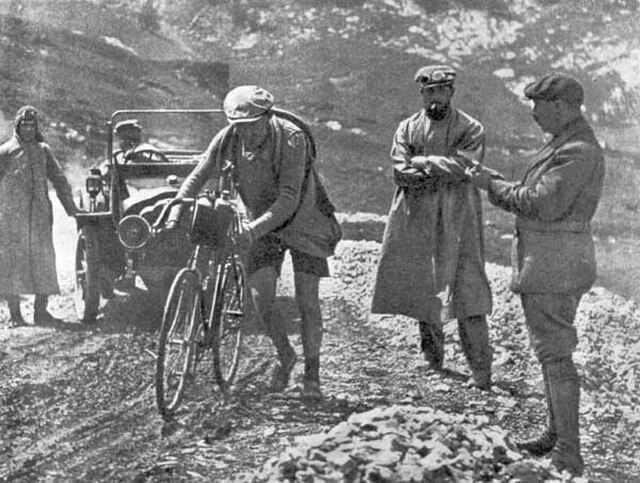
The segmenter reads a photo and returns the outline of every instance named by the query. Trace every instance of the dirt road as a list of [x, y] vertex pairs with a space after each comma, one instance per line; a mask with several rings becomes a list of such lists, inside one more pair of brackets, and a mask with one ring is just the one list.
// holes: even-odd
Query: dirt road
[[[379, 247], [373, 242], [343, 242], [332, 262], [333, 278], [321, 284], [325, 337], [321, 375], [326, 398], [320, 404], [303, 404], [298, 395], [302, 365], [299, 361], [292, 386], [280, 396], [267, 393], [268, 372], [274, 356], [271, 347], [259, 332], [246, 337], [240, 380], [225, 401], [205, 373], [197, 379], [175, 421], [165, 425], [157, 414], [153, 394], [154, 355], [162, 300], [141, 290], [108, 302], [96, 324], [88, 326], [75, 321], [71, 289], [75, 230], [72, 220], [62, 218], [57, 208], [55, 222], [62, 295], [52, 298], [51, 311], [62, 320], [53, 326], [0, 329], [0, 481], [228, 481], [258, 469], [263, 461], [293, 444], [295, 436], [312, 434], [332, 427], [357, 412], [393, 404], [427, 406], [453, 413], [484, 414], [507, 431], [534, 431], [543, 421], [540, 375], [528, 349], [517, 300], [506, 289], [507, 269], [489, 266], [496, 306], [491, 321], [496, 387], [490, 394], [465, 387], [467, 369], [460, 351], [454, 324], [446, 324], [448, 374], [431, 374], [417, 353], [412, 322], [400, 318], [368, 316], [370, 289]], [[583, 437], [589, 477], [597, 481], [631, 481], [640, 475], [637, 459], [638, 421], [630, 410], [637, 397], [622, 388], [610, 371], [626, 371], [627, 380], [640, 370], [638, 359], [613, 362], [611, 354], [633, 347], [633, 338], [608, 340], [587, 339], [586, 353], [577, 354], [585, 381], [582, 411]], [[286, 265], [278, 304], [293, 336], [297, 352], [301, 354], [296, 308], [291, 296], [291, 271]], [[639, 321], [637, 307], [607, 298], [609, 323], [632, 325]], [[606, 293], [597, 290], [587, 297], [581, 320], [594, 326], [591, 315]], [[26, 302], [25, 317], [30, 321], [30, 302]]]

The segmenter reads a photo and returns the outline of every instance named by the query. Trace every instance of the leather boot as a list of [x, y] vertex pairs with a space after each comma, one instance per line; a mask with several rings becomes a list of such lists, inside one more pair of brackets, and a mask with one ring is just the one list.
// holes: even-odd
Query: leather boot
[[557, 436], [557, 442], [551, 454], [552, 464], [560, 471], [567, 471], [574, 476], [582, 476], [584, 469], [584, 462], [581, 456], [579, 429], [579, 409], [580, 387], [579, 377], [572, 360], [570, 356], [548, 363], [550, 397], [553, 410]]
[[319, 373], [319, 358], [305, 358], [305, 368], [302, 393], [301, 394], [302, 398], [309, 400], [321, 400], [323, 396], [320, 388]]
[[436, 324], [425, 321], [419, 321], [420, 344], [420, 348], [426, 361], [427, 361], [431, 369], [438, 371], [441, 371], [443, 367], [444, 355], [444, 334], [442, 328]]
[[290, 376], [296, 362], [296, 356], [295, 351], [291, 345], [285, 327], [283, 323], [278, 323], [273, 320], [273, 314], [269, 314], [267, 326], [268, 326], [268, 333], [276, 349], [278, 357], [278, 362], [274, 368], [271, 376], [270, 389], [273, 392], [281, 392], [285, 390], [289, 383]]
[[272, 373], [270, 387], [271, 392], [281, 392], [285, 390], [289, 383], [290, 376], [295, 366], [296, 360], [295, 352], [291, 348], [291, 354], [278, 354], [279, 360]]
[[22, 316], [20, 306], [20, 295], [7, 295], [6, 299], [10, 314], [10, 319], [8, 323], [9, 327], [16, 327], [25, 326], [26, 323]]
[[554, 417], [550, 394], [548, 371], [543, 363], [542, 370], [544, 383], [545, 395], [547, 406], [547, 428], [539, 435], [531, 439], [516, 442], [516, 446], [521, 450], [529, 452], [532, 456], [542, 456], [547, 454], [552, 451], [557, 441], [557, 437]]
[[488, 325], [484, 314], [470, 317], [458, 319], [458, 328], [461, 345], [464, 354], [472, 373], [472, 385], [483, 390], [490, 390], [491, 386], [491, 376], [492, 354], [489, 339]]
[[48, 295], [36, 294], [34, 302], [34, 324], [41, 325], [49, 323], [56, 322], [57, 320], [52, 314], [47, 311]]
[[295, 273], [296, 297], [301, 316], [301, 338], [305, 360], [303, 383], [301, 397], [308, 400], [317, 401], [323, 398], [320, 386], [319, 372], [320, 362], [320, 355], [323, 336], [323, 329], [322, 318], [318, 296], [318, 277], [300, 273]]

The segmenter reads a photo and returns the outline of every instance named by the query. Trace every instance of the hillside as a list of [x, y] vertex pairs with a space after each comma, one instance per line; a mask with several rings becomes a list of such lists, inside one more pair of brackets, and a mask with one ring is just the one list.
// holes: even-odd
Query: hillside
[[[640, 83], [636, 74], [640, 66], [639, 14], [637, 0], [571, 0], [564, 2], [549, 0], [369, 0], [345, 1], [183, 0], [176, 2], [155, 0], [157, 28], [143, 28], [139, 19], [144, 1], [102, 0], [24, 0], [0, 3], [2, 37], [0, 85], [6, 95], [0, 99], [5, 134], [17, 106], [29, 102], [37, 104], [49, 121], [48, 139], [70, 167], [76, 185], [83, 184], [83, 174], [74, 168], [91, 164], [104, 153], [104, 120], [113, 110], [128, 107], [218, 106], [228, 87], [242, 83], [258, 83], [272, 90], [279, 105], [304, 115], [312, 124], [320, 150], [319, 165], [333, 200], [341, 211], [386, 214], [393, 189], [387, 159], [390, 140], [398, 121], [415, 110], [418, 96], [411, 78], [417, 66], [432, 62], [449, 62], [459, 70], [456, 104], [484, 122], [488, 135], [487, 164], [515, 180], [521, 175], [529, 153], [544, 141], [522, 98], [522, 87], [532, 79], [553, 70], [566, 71], [584, 82], [587, 94], [585, 110], [607, 152], [608, 169], [605, 194], [593, 224], [601, 265], [599, 284], [640, 301], [640, 248], [637, 193], [640, 134]], [[512, 218], [486, 205], [486, 216], [489, 260], [506, 265]]]
[[194, 59], [189, 47], [175, 39], [158, 35], [143, 29], [129, 10], [102, 8], [89, 2], [56, 0], [43, 2], [1, 2], [0, 8], [0, 88], [3, 94], [0, 100], [0, 130], [5, 137], [11, 132], [13, 115], [22, 104], [36, 105], [44, 117], [47, 140], [68, 164], [87, 165], [105, 154], [104, 123], [113, 111], [124, 108], [218, 107], [221, 98], [228, 89], [229, 69], [227, 63]]

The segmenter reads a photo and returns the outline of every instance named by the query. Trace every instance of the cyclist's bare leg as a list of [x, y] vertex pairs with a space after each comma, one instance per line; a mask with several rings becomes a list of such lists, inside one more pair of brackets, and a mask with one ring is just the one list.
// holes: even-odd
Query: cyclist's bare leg
[[276, 284], [278, 275], [277, 270], [273, 267], [264, 267], [249, 275], [248, 284], [256, 309], [256, 316], [260, 317], [261, 321], [273, 343], [278, 354], [279, 364], [275, 367], [271, 383], [271, 390], [278, 392], [283, 391], [288, 384], [290, 374], [295, 364], [296, 355], [287, 335], [285, 324], [278, 320], [273, 309], [273, 303], [275, 299]]
[[319, 276], [296, 271], [294, 274], [297, 304], [301, 313], [301, 336], [305, 358], [305, 364], [303, 396], [309, 398], [322, 398], [319, 379], [320, 351], [323, 335], [322, 318], [319, 299]]

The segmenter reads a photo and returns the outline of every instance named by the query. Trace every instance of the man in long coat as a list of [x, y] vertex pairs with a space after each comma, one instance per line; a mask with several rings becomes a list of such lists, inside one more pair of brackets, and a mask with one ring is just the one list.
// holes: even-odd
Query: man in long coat
[[485, 140], [483, 127], [477, 120], [451, 105], [456, 73], [450, 66], [437, 65], [420, 68], [415, 75], [423, 100], [423, 108], [400, 124], [395, 135], [391, 152], [395, 180], [397, 185], [384, 235], [371, 312], [403, 314], [418, 320], [424, 357], [435, 370], [442, 370], [444, 355], [443, 317], [456, 317], [462, 348], [472, 372], [472, 384], [487, 390], [491, 383], [491, 354], [486, 317], [492, 310], [490, 287], [484, 269], [482, 218], [479, 192], [466, 178], [464, 169], [482, 161]]
[[48, 323], [54, 318], [47, 310], [48, 295], [59, 293], [52, 234], [52, 206], [48, 194], [47, 179], [51, 181], [64, 208], [69, 216], [73, 216], [77, 211], [72, 195], [72, 190], [57, 160], [39, 132], [37, 111], [32, 106], [24, 106], [17, 112], [13, 137], [0, 147], [0, 294], [7, 301], [11, 315], [10, 326], [25, 325], [20, 308], [20, 294], [35, 294], [34, 311], [34, 323]]
[[537, 438], [520, 442], [519, 446], [535, 455], [542, 455], [552, 452], [552, 461], [559, 470], [566, 470], [575, 475], [582, 475], [584, 464], [580, 452], [579, 429], [579, 376], [572, 360], [572, 354], [578, 344], [574, 320], [581, 297], [593, 284], [596, 278], [595, 252], [590, 225], [601, 196], [605, 170], [603, 153], [593, 132], [581, 113], [584, 95], [582, 86], [574, 79], [562, 74], [551, 74], [527, 86], [523, 93], [534, 102], [533, 117], [543, 131], [551, 134], [552, 138], [538, 153], [529, 166], [522, 181], [514, 183], [495, 178], [481, 168], [471, 169], [468, 174], [475, 185], [488, 191], [490, 202], [516, 215], [516, 233], [512, 249], [512, 273], [511, 290], [520, 294], [532, 348], [541, 363], [548, 408], [548, 422], [546, 430]]

